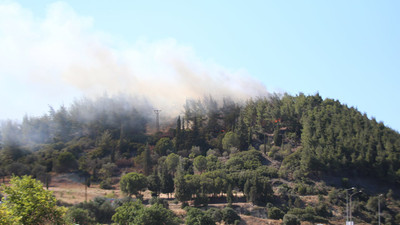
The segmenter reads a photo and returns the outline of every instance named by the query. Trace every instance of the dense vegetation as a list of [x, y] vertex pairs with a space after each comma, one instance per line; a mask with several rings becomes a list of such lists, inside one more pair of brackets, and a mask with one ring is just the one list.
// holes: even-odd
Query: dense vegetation
[[[384, 185], [386, 192], [382, 217], [385, 224], [400, 223], [399, 204], [396, 195], [390, 188], [400, 184], [400, 135], [395, 131], [349, 107], [331, 99], [322, 99], [318, 94], [311, 96], [302, 95], [294, 96], [287, 95], [282, 96], [274, 95], [267, 98], [251, 99], [241, 105], [227, 98], [219, 103], [211, 97], [206, 97], [202, 101], [188, 100], [184, 107], [184, 115], [176, 117], [168, 129], [152, 134], [146, 133], [151, 121], [152, 108], [140, 100], [123, 97], [117, 99], [105, 97], [95, 100], [84, 99], [76, 102], [68, 108], [50, 109], [49, 113], [40, 117], [25, 117], [21, 123], [6, 121], [1, 128], [0, 176], [29, 175], [47, 184], [51, 181], [50, 173], [75, 172], [86, 178], [86, 183], [97, 182], [103, 189], [112, 188], [116, 181], [115, 177], [120, 177], [120, 188], [128, 196], [143, 200], [142, 192], [149, 189], [155, 197], [160, 193], [171, 194], [185, 206], [189, 204], [196, 207], [205, 206], [213, 202], [223, 201], [229, 206], [221, 211], [213, 208], [206, 211], [188, 207], [186, 224], [197, 224], [190, 221], [203, 221], [207, 224], [223, 221], [233, 223], [238, 219], [235, 209], [235, 202], [247, 201], [266, 209], [268, 218], [279, 219], [295, 225], [299, 221], [324, 222], [334, 219], [332, 209], [343, 215], [346, 207], [346, 188], [353, 186], [364, 188], [363, 193], [355, 196], [354, 215], [357, 220], [371, 223], [375, 221], [377, 191], [351, 181], [351, 177], [362, 177], [378, 181]], [[169, 218], [172, 224], [179, 223], [179, 219], [171, 213], [162, 201], [145, 208], [140, 201], [125, 200], [115, 206], [105, 206], [105, 201], [97, 198], [97, 203], [92, 201], [71, 207], [66, 216], [93, 222], [141, 223], [140, 221], [152, 221], [151, 215]], [[318, 196], [318, 200], [311, 203], [306, 202], [302, 196]], [[102, 207], [109, 211], [98, 214], [108, 218], [99, 218], [95, 212]], [[338, 177], [341, 182], [332, 182]]]

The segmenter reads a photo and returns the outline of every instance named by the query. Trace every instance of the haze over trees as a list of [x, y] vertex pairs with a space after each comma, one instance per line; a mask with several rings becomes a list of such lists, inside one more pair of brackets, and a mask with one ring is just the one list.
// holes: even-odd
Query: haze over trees
[[[175, 115], [160, 132], [152, 133], [148, 131], [154, 124], [152, 108], [142, 100], [125, 97], [115, 98], [103, 97], [95, 100], [85, 99], [77, 101], [69, 107], [50, 108], [49, 113], [40, 117], [24, 117], [21, 123], [7, 121], [1, 124], [0, 177], [29, 175], [46, 183], [50, 174], [69, 172], [77, 173], [90, 182], [99, 183], [103, 189], [113, 188], [118, 181], [123, 194], [141, 199], [144, 190], [149, 190], [154, 198], [162, 193], [174, 198], [185, 206], [206, 207], [211, 203], [222, 201], [230, 206], [219, 211], [213, 207], [208, 210], [187, 208], [186, 224], [193, 224], [198, 220], [213, 223], [222, 221], [233, 223], [241, 218], [236, 214], [241, 210], [235, 203], [247, 202], [264, 208], [269, 218], [282, 220], [297, 225], [299, 221], [324, 222], [334, 219], [332, 209], [345, 210], [346, 201], [344, 189], [353, 186], [364, 188], [363, 193], [355, 197], [356, 204], [354, 215], [358, 220], [368, 223], [375, 221], [374, 212], [377, 190], [383, 190], [390, 201], [384, 208], [384, 224], [395, 224], [399, 213], [398, 190], [392, 188], [400, 184], [400, 134], [353, 108], [331, 99], [322, 99], [318, 94], [309, 96], [302, 94], [295, 96], [286, 94], [250, 99], [240, 104], [228, 99], [216, 100], [209, 96], [201, 100], [188, 100], [181, 115]], [[147, 207], [137, 201], [127, 200], [112, 206], [105, 200], [99, 199], [70, 207], [68, 216], [77, 217], [82, 214], [86, 221], [129, 223], [142, 223], [139, 221], [157, 221], [156, 216], [169, 217], [172, 225], [179, 220], [162, 202]], [[372, 188], [352, 180], [356, 177], [380, 182], [380, 187]], [[316, 201], [311, 204], [304, 200], [304, 196], [315, 196]]]

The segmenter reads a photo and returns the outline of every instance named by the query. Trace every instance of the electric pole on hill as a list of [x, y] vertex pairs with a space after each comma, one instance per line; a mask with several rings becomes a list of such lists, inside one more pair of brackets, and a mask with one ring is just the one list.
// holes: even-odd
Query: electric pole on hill
[[159, 118], [159, 113], [162, 111], [160, 110], [154, 110], [154, 111], [156, 115], [156, 129], [158, 133], [160, 131]]

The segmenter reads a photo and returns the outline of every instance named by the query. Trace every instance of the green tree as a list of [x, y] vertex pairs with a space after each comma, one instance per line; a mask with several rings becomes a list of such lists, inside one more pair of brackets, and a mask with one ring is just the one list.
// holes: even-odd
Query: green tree
[[277, 146], [281, 146], [282, 144], [282, 136], [279, 132], [279, 127], [278, 125], [275, 129], [273, 135], [274, 133], [273, 141], [274, 139], [274, 145]]
[[117, 208], [115, 214], [112, 216], [112, 220], [117, 223], [121, 225], [124, 225], [133, 224], [138, 213], [144, 207], [140, 201], [136, 200], [137, 201], [130, 201], [126, 202], [121, 206]]
[[56, 161], [56, 168], [55, 168], [57, 172], [66, 172], [77, 169], [78, 168], [78, 164], [73, 154], [69, 152], [63, 152], [59, 154]]
[[159, 170], [160, 185], [161, 185], [160, 189], [161, 193], [168, 194], [173, 192], [174, 190], [174, 182], [173, 177], [168, 171], [167, 165], [164, 163], [160, 165]]
[[191, 199], [191, 192], [189, 184], [187, 182], [184, 177], [185, 173], [184, 169], [183, 160], [181, 160], [178, 166], [178, 169], [177, 174], [175, 178], [175, 196], [178, 201], [185, 202]]
[[73, 207], [69, 208], [65, 216], [66, 220], [72, 224], [88, 225], [92, 224], [96, 224], [95, 218], [91, 217], [88, 210], [76, 207]]
[[91, 153], [93, 158], [94, 157], [100, 158], [105, 156], [111, 154], [111, 158], [112, 162], [115, 156], [115, 153], [113, 144], [112, 135], [109, 130], [105, 130], [107, 131], [104, 131], [99, 140], [97, 144], [97, 148]]
[[181, 121], [180, 115], [179, 117], [178, 115], [177, 123], [175, 139], [175, 149], [180, 150], [184, 147], [184, 132], [182, 128]]
[[206, 157], [205, 157], [201, 155], [198, 156], [194, 159], [193, 164], [194, 168], [201, 173], [207, 169], [207, 161]]
[[2, 188], [7, 197], [4, 201], [4, 206], [8, 208], [10, 215], [15, 218], [20, 217], [20, 222], [23, 224], [63, 224], [63, 212], [61, 208], [57, 207], [56, 203], [56, 199], [52, 194], [52, 193], [44, 189], [42, 184], [29, 176], [25, 176], [21, 177], [13, 177], [10, 181], [10, 186], [2, 185]]
[[189, 190], [189, 186], [186, 181], [183, 175], [177, 175], [177, 176], [175, 179], [175, 196], [178, 201], [185, 202], [191, 199], [191, 191]]
[[286, 225], [299, 225], [301, 224], [300, 221], [297, 216], [296, 216], [292, 214], [285, 214], [283, 218], [283, 224]]
[[173, 144], [171, 140], [169, 138], [165, 137], [157, 141], [157, 142], [154, 149], [159, 155], [164, 156], [166, 155], [168, 151], [172, 151], [173, 149]]
[[237, 134], [230, 131], [231, 132], [227, 132], [222, 140], [222, 144], [224, 149], [228, 150], [232, 147], [236, 147], [236, 148], [240, 147], [240, 142], [239, 138]]
[[137, 199], [138, 198], [140, 197], [140, 192], [144, 190], [147, 186], [147, 177], [142, 174], [134, 172], [132, 172], [122, 176], [122, 177], [120, 181], [120, 187], [121, 191], [129, 196], [135, 195]]
[[165, 161], [166, 165], [167, 163], [168, 171], [169, 171], [173, 174], [174, 174], [178, 165], [179, 161], [179, 155], [175, 154], [176, 153], [172, 153], [168, 155]]
[[104, 180], [107, 179], [111, 178], [112, 176], [117, 174], [118, 170], [118, 167], [113, 163], [106, 163], [105, 165], [104, 163], [99, 171], [99, 174], [100, 178]]
[[284, 212], [278, 208], [277, 207], [273, 207], [268, 209], [268, 218], [276, 220], [281, 219], [283, 218], [284, 214]]
[[171, 210], [164, 208], [162, 204], [157, 203], [149, 207], [144, 207], [140, 210], [138, 211], [133, 224], [142, 225], [157, 225], [161, 224], [168, 225], [176, 225], [180, 224], [180, 220]]
[[202, 211], [202, 210], [197, 208], [189, 207], [187, 211], [187, 214], [185, 224], [190, 225], [215, 225], [215, 223], [211, 217], [207, 214]]
[[147, 144], [145, 148], [143, 160], [144, 173], [146, 176], [149, 175], [152, 168], [152, 160], [149, 147], [148, 144]]
[[148, 183], [148, 189], [157, 195], [160, 193], [161, 188], [161, 184], [160, 179], [157, 173], [155, 171], [153, 174], [147, 177]]
[[236, 221], [241, 219], [240, 217], [235, 210], [229, 207], [225, 207], [222, 211], [222, 218], [226, 224], [232, 224]]

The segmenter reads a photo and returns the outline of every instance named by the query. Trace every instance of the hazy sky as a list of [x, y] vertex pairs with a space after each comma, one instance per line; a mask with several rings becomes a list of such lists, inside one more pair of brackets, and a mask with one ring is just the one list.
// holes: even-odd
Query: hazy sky
[[242, 98], [276, 92], [315, 94], [319, 92], [322, 97], [337, 99], [343, 103], [355, 107], [396, 130], [400, 130], [399, 104], [400, 58], [400, 1], [204, 1], [122, 1], [78, 0], [58, 2], [45, 0], [27, 1], [0, 1], [0, 99], [2, 103], [0, 118], [19, 119], [26, 113], [30, 115], [40, 115], [47, 112], [48, 106], [68, 105], [73, 99], [107, 92], [111, 94], [121, 93], [142, 94], [161, 107], [179, 108], [187, 97], [201, 97], [206, 91], [216, 96], [232, 96]]

